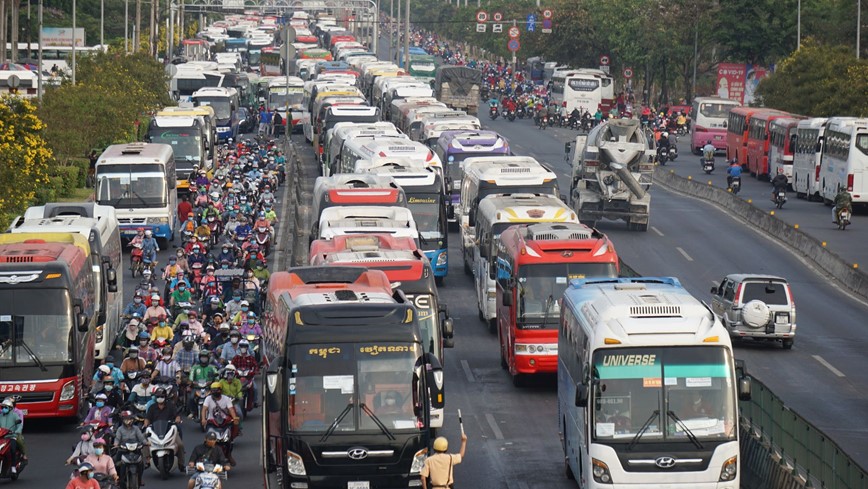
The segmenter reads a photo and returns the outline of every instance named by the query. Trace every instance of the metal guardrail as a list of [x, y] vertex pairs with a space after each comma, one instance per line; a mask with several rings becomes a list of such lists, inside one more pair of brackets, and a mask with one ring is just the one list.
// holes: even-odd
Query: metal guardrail
[[800, 487], [808, 487], [832, 489], [868, 489], [868, 472], [847, 455], [838, 445], [812, 424], [792, 410], [761, 381], [752, 377], [752, 400], [739, 402], [742, 432], [750, 436], [768, 452], [767, 460], [742, 460], [743, 464], [750, 463], [758, 477], [763, 479], [759, 487], [780, 487], [781, 473], [788, 473], [788, 482], [798, 483]]

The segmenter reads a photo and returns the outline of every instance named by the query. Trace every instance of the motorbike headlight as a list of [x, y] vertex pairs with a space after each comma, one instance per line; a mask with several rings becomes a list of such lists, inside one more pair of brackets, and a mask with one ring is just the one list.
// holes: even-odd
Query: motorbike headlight
[[290, 474], [298, 476], [306, 476], [306, 471], [301, 456], [291, 451], [287, 450], [286, 454], [287, 468]]
[[419, 474], [424, 465], [424, 463], [427, 457], [427, 449], [418, 450], [414, 456], [410, 471], [410, 474]]
[[75, 381], [69, 381], [63, 385], [60, 396], [59, 400], [62, 402], [71, 400], [75, 398], [76, 391], [75, 386]]

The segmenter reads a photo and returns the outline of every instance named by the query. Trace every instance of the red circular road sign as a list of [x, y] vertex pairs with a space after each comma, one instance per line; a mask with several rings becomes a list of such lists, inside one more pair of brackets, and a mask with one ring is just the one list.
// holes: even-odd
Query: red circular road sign
[[633, 74], [633, 70], [630, 68], [625, 68], [623, 72], [623, 76], [628, 79], [632, 78]]
[[520, 48], [520, 42], [516, 39], [512, 39], [508, 41], [507, 45], [508, 49], [512, 52], [517, 52]]
[[487, 12], [483, 11], [478, 11], [476, 14], [476, 18], [477, 22], [485, 22], [488, 20], [488, 16]]
[[599, 59], [600, 66], [601, 65], [606, 66], [610, 64], [610, 60], [608, 56], [606, 55], [601, 55]]
[[546, 19], [551, 19], [553, 15], [553, 11], [550, 9], [544, 9], [542, 13], [543, 17]]
[[517, 39], [520, 35], [520, 30], [517, 26], [513, 26], [509, 28], [508, 32], [508, 36], [512, 39]]
[[500, 12], [494, 12], [493, 15], [493, 19], [495, 22], [499, 22], [502, 21], [503, 17], [503, 14]]

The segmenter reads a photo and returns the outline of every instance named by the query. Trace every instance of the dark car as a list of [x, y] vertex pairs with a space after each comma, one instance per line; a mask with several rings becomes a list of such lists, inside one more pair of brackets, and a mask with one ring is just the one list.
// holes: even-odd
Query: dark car
[[256, 125], [256, 117], [255, 113], [244, 107], [241, 107], [236, 110], [236, 115], [238, 123], [239, 134], [254, 132]]

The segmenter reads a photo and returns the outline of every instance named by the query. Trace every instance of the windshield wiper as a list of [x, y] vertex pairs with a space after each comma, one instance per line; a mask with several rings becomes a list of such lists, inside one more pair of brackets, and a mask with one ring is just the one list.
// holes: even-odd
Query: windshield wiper
[[19, 339], [18, 344], [25, 349], [25, 350], [31, 357], [37, 365], [43, 372], [47, 371], [47, 370], [43, 363], [31, 348], [27, 344], [23, 339]]
[[701, 443], [694, 434], [678, 416], [672, 411], [668, 409], [667, 415], [677, 422], [675, 423], [683, 430], [690, 441], [699, 449], [703, 449], [703, 445]]
[[323, 442], [327, 440], [327, 438], [331, 436], [338, 426], [346, 416], [350, 412], [354, 406], [354, 402], [350, 402], [340, 414], [336, 417], [331, 425], [325, 433], [319, 442]]
[[650, 426], [652, 422], [655, 418], [659, 418], [660, 412], [659, 410], [654, 410], [651, 415], [642, 426], [641, 428], [633, 438], [627, 448], [627, 450], [632, 450], [633, 448], [638, 442], [641, 437], [647, 430]]
[[135, 197], [139, 199], [143, 206], [148, 207], [149, 207], [149, 205], [142, 196], [139, 195], [136, 191], [130, 190], [130, 191]]
[[550, 311], [555, 302], [554, 298], [553, 298], [552, 294], [549, 294], [546, 303], [542, 324], [544, 326], [547, 322], [547, 320], [549, 316]]
[[368, 408], [366, 404], [362, 403], [360, 406], [363, 412], [365, 412], [377, 425], [389, 439], [394, 441], [395, 438], [382, 421]]

